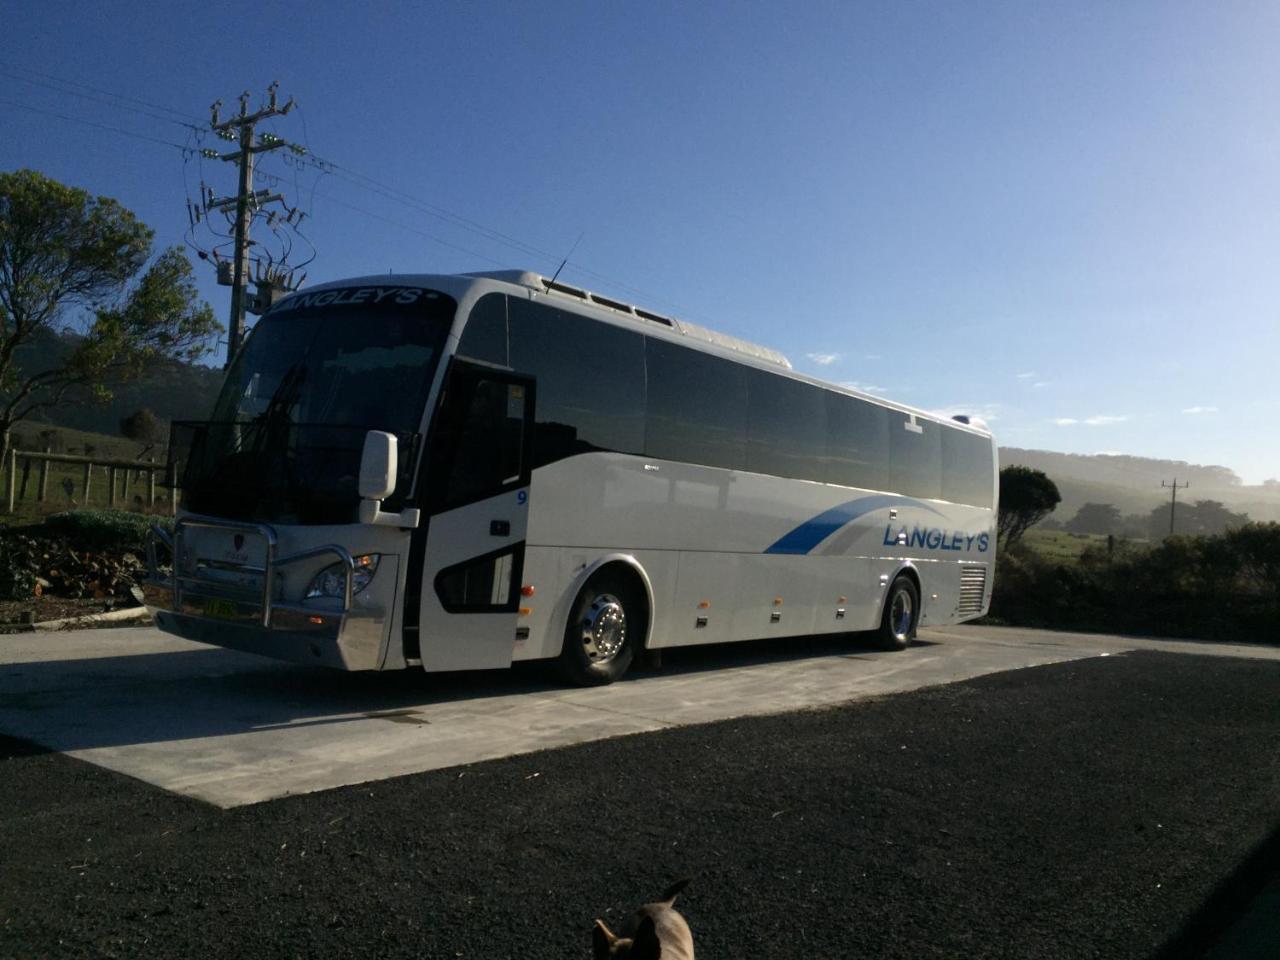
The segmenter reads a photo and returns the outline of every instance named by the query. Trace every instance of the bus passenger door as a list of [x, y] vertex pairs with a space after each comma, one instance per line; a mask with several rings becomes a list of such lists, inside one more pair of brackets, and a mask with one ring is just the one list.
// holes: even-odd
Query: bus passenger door
[[534, 392], [532, 380], [499, 370], [457, 361], [453, 362], [433, 432], [426, 480], [429, 506], [419, 622], [420, 657], [425, 670], [454, 670], [505, 667], [511, 664], [521, 593], [531, 462]]

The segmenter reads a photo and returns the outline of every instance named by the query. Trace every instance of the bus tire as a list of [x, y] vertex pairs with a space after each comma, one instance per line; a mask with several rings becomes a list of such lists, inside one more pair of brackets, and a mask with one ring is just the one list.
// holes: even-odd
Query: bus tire
[[886, 650], [902, 650], [907, 648], [915, 638], [920, 612], [919, 590], [910, 576], [900, 575], [892, 583], [885, 598], [881, 623], [878, 633], [879, 646]]
[[642, 642], [647, 612], [642, 594], [631, 579], [616, 571], [605, 569], [591, 577], [579, 592], [571, 607], [559, 662], [560, 673], [571, 683], [584, 686], [597, 686], [611, 683], [624, 676]]

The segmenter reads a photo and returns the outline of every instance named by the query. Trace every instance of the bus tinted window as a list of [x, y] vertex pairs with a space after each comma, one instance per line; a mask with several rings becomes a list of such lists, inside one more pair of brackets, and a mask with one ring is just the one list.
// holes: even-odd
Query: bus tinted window
[[747, 368], [737, 363], [649, 337], [646, 341], [646, 358], [648, 379], [646, 455], [656, 458], [690, 462], [731, 469], [744, 469], [746, 460]]
[[954, 502], [990, 508], [993, 500], [993, 470], [991, 444], [991, 439], [952, 428], [944, 428], [942, 432], [942, 498]]
[[912, 425], [911, 415], [889, 410], [890, 464], [891, 489], [902, 495], [926, 499], [937, 499], [941, 497], [941, 425], [920, 418]]
[[990, 439], [919, 418], [920, 433], [905, 428], [911, 417], [864, 400], [660, 340], [540, 303], [495, 293], [480, 298], [470, 312], [457, 353], [535, 377], [537, 384], [534, 466], [540, 466], [579, 453], [602, 450], [629, 453], [876, 490], [894, 490], [902, 495], [992, 507], [993, 485]]
[[826, 482], [875, 490], [890, 490], [889, 467], [889, 411], [871, 402], [842, 394], [828, 393], [826, 399], [828, 427], [827, 466]]
[[544, 304], [508, 297], [509, 365], [517, 372], [536, 378], [534, 466], [540, 466], [576, 454], [598, 450], [639, 454], [643, 451], [644, 433], [645, 359], [642, 335]]
[[460, 356], [504, 367], [508, 366], [507, 296], [499, 293], [490, 293], [480, 298], [472, 308], [462, 334], [457, 352]]
[[827, 439], [827, 420], [824, 393], [820, 388], [762, 370], [748, 368], [748, 424], [747, 469], [758, 473], [820, 481], [824, 480]]

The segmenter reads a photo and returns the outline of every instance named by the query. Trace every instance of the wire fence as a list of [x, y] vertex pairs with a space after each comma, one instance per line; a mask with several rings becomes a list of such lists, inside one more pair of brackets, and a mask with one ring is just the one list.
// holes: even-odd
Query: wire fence
[[10, 449], [5, 466], [4, 504], [8, 514], [25, 513], [42, 514], [91, 505], [153, 511], [159, 506], [172, 514], [176, 512], [177, 492], [172, 465], [154, 460], [131, 460], [20, 449]]

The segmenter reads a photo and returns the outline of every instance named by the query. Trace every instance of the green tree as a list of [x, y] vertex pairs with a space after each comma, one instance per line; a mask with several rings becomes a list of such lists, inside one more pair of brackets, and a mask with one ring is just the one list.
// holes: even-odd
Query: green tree
[[[1222, 502], [1211, 500], [1199, 500], [1193, 503], [1181, 503], [1176, 507], [1174, 533], [1189, 535], [1209, 535], [1222, 533], [1229, 529], [1239, 527], [1249, 522], [1247, 513], [1236, 513], [1226, 508]], [[1170, 506], [1163, 505], [1153, 509], [1148, 519], [1149, 530], [1154, 539], [1169, 536]]]
[[1048, 516], [1062, 500], [1055, 483], [1041, 471], [1022, 466], [1010, 466], [1000, 470], [1000, 495], [998, 519], [998, 540], [1004, 549], [1008, 549], [1018, 542], [1028, 528]]
[[145, 444], [137, 457], [143, 457], [162, 439], [164, 430], [163, 424], [150, 409], [145, 407], [122, 419], [120, 423], [120, 433], [125, 437]]
[[1225, 539], [1231, 551], [1239, 557], [1243, 573], [1252, 587], [1260, 593], [1271, 595], [1280, 603], [1280, 523], [1264, 523], [1253, 522], [1232, 529], [1226, 534]]
[[[191, 362], [209, 351], [220, 327], [207, 304], [198, 299], [189, 261], [178, 247], [163, 251], [150, 262], [153, 232], [132, 213], [112, 198], [96, 197], [28, 169], [0, 174], [0, 463], [8, 452], [13, 426], [40, 412], [83, 399], [110, 400], [112, 385], [134, 378], [160, 357]], [[63, 337], [73, 345], [50, 364], [48, 350], [37, 349], [51, 337]]]
[[1093, 503], [1086, 503], [1079, 509], [1074, 517], [1065, 524], [1065, 528], [1068, 532], [1084, 534], [1114, 534], [1119, 528], [1121, 521], [1121, 514], [1118, 508], [1111, 504]]

